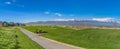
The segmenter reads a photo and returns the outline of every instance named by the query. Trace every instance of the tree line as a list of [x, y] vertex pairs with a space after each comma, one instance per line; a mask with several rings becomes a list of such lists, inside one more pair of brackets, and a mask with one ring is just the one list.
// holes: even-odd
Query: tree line
[[4, 21], [3, 23], [2, 21], [2, 25], [3, 27], [14, 26], [25, 26], [25, 24], [21, 23], [9, 22]]

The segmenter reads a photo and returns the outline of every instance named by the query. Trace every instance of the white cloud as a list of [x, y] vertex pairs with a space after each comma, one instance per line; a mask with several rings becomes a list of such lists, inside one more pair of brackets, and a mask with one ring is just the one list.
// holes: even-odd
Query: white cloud
[[106, 22], [113, 21], [115, 19], [113, 18], [93, 18], [91, 19], [97, 21]]
[[76, 19], [56, 19], [53, 21], [74, 21]]
[[5, 3], [5, 4], [10, 5], [12, 3], [8, 1], [6, 2]]
[[56, 16], [61, 16], [63, 15], [59, 13], [55, 13]]
[[12, 4], [13, 6], [20, 7], [26, 7], [23, 5], [14, 3], [16, 2], [16, 0], [12, 0], [10, 3], [10, 1], [6, 1], [5, 4], [10, 5]]
[[43, 13], [45, 14], [49, 14], [51, 13], [47, 11], [45, 12]]

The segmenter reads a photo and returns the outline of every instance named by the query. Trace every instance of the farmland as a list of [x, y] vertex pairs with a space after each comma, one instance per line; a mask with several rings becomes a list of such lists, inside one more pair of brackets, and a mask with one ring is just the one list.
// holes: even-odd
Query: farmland
[[26, 27], [22, 27], [24, 28], [32, 32], [33, 32], [37, 29], [41, 29], [46, 31], [48, 33], [41, 35], [41, 36], [55, 40], [65, 43], [77, 46], [82, 47], [89, 49], [120, 49], [120, 30], [110, 29], [96, 29], [92, 28], [86, 29], [77, 30], [66, 28], [54, 26], [24, 26]]
[[8, 28], [3, 27], [5, 28], [0, 28], [0, 49], [43, 49], [43, 48], [29, 38], [18, 29], [15, 27], [6, 27]]

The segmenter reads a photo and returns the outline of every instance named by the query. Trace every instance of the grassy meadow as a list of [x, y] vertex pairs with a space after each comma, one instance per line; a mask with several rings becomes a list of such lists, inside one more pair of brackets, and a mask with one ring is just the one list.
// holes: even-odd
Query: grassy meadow
[[9, 27], [7, 28], [0, 28], [0, 49], [43, 49], [43, 48], [29, 38], [18, 29], [19, 28], [13, 27]]
[[120, 30], [110, 29], [92, 29], [94, 28], [85, 29], [77, 30], [66, 28], [54, 26], [24, 26], [26, 27], [22, 27], [28, 30], [33, 32], [37, 29], [41, 29], [47, 31], [48, 33], [41, 35], [41, 36], [56, 40], [61, 42], [77, 46], [82, 47], [88, 49], [120, 49]]

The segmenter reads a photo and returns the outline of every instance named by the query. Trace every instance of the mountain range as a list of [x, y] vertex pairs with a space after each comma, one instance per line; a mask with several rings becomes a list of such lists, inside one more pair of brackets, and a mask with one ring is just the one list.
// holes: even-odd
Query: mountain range
[[87, 24], [87, 25], [98, 26], [114, 26], [112, 25], [120, 26], [120, 24], [116, 22], [109, 21], [109, 22], [100, 21], [90, 20], [74, 20], [72, 21], [44, 21], [30, 22], [25, 24], [28, 25], [71, 25], [69, 26], [82, 25], [83, 26]]

